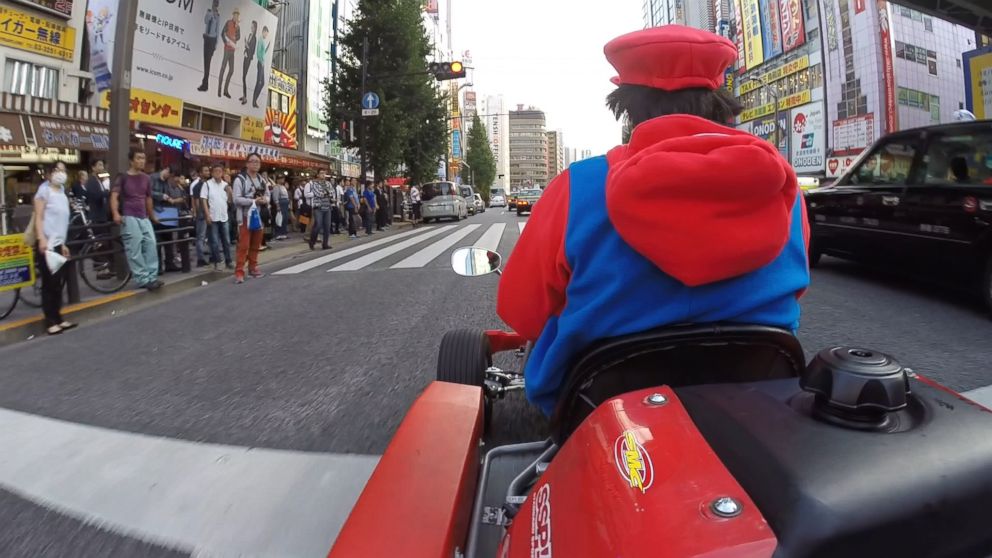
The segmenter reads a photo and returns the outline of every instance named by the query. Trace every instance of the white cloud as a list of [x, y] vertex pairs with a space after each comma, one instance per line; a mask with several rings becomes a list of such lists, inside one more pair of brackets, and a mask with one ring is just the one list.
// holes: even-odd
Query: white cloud
[[[481, 96], [502, 93], [511, 108], [520, 103], [541, 109], [546, 113], [548, 129], [562, 129], [566, 147], [603, 152], [620, 142], [620, 126], [605, 106], [605, 96], [615, 88], [608, 79], [616, 74], [603, 55], [603, 47], [611, 38], [642, 28], [641, 0], [594, 1], [590, 0], [452, 0], [452, 33], [455, 53], [471, 50], [474, 88]], [[445, 10], [445, 0], [441, 0], [441, 9]]]

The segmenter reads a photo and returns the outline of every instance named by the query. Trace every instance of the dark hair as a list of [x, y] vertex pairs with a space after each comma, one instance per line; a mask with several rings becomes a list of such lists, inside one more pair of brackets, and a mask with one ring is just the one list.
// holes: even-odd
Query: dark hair
[[176, 176], [180, 174], [180, 169], [179, 165], [175, 164], [171, 164], [166, 166], [161, 170], [168, 170], [171, 176]]
[[669, 91], [638, 85], [623, 84], [607, 96], [606, 104], [618, 119], [625, 118], [632, 128], [647, 120], [662, 116], [676, 114], [690, 114], [722, 124], [727, 124], [744, 109], [742, 105], [723, 87], [713, 90], [702, 88], [694, 88]]
[[262, 159], [259, 153], [253, 151], [248, 154], [245, 159], [246, 162], [250, 161], [252, 157], [257, 157], [260, 163]]
[[57, 169], [59, 164], [65, 165], [64, 161], [58, 160], [46, 164], [42, 167], [45, 175], [49, 175]]
[[134, 148], [133, 148], [128, 151], [128, 160], [133, 162], [137, 154], [144, 154], [144, 151], [140, 149]]
[[215, 162], [210, 165], [209, 165], [211, 173], [212, 173], [213, 169], [218, 168], [222, 169], [223, 171], [224, 165], [220, 162]]
[[106, 164], [105, 160], [101, 158], [94, 159], [96, 160], [91, 161], [90, 168], [95, 168], [95, 167], [98, 163], [102, 163]]

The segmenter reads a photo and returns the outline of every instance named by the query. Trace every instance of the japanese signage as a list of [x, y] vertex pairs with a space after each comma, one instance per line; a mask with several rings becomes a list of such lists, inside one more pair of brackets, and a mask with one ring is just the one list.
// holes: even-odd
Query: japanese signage
[[329, 131], [323, 115], [324, 105], [323, 82], [331, 77], [330, 66], [330, 54], [332, 50], [332, 38], [333, 16], [331, 2], [311, 1], [308, 23], [308, 49], [306, 83], [306, 126], [309, 135], [322, 139]]
[[[135, 121], [181, 128], [182, 101], [176, 98], [154, 93], [140, 89], [132, 88], [130, 92], [130, 119]], [[101, 106], [107, 109], [110, 105], [110, 98], [109, 91], [105, 91], [101, 98]]]
[[13, 153], [17, 153], [20, 147], [26, 144], [20, 116], [16, 114], [4, 113], [0, 113], [0, 152], [5, 154], [9, 152]]
[[52, 148], [74, 149], [86, 151], [109, 151], [109, 128], [105, 125], [68, 120], [32, 116], [31, 118], [35, 141], [39, 147]]
[[[783, 110], [802, 105], [811, 102], [812, 94], [811, 90], [804, 90], [780, 99], [778, 103], [779, 110]], [[747, 122], [754, 119], [773, 114], [775, 110], [775, 103], [768, 103], [768, 104], [743, 111], [740, 116], [740, 122]]]
[[799, 0], [779, 0], [782, 34], [782, 46], [784, 52], [788, 52], [800, 46], [805, 43], [805, 29], [802, 8]]
[[751, 69], [761, 64], [764, 60], [762, 32], [762, 28], [760, 18], [760, 9], [759, 0], [740, 0], [742, 9], [742, 20], [746, 62], [746, 69]]
[[764, 59], [766, 61], [776, 57], [783, 53], [778, 0], [759, 0], [761, 13], [762, 29], [762, 39]]
[[16, 2], [34, 7], [61, 17], [67, 18], [71, 18], [74, 0], [13, 0]]
[[743, 30], [743, 23], [741, 7], [741, 0], [733, 0], [733, 6], [735, 27], [733, 39], [737, 48], [738, 54], [737, 66], [738, 72], [743, 72], [746, 68], [746, 61], [745, 46]]
[[267, 87], [278, 18], [253, 0], [223, 0], [216, 11], [212, 0], [187, 0], [164, 2], [160, 0], [138, 0], [132, 73], [133, 85], [144, 90], [178, 97], [187, 102], [224, 112], [263, 119], [265, 115]]
[[776, 128], [774, 115], [755, 120], [751, 125], [751, 133], [773, 144], [778, 140], [778, 150], [787, 160], [789, 156], [789, 111], [784, 112], [780, 112], [777, 131]]
[[963, 53], [963, 62], [965, 77], [966, 108], [976, 115], [976, 119], [992, 119], [992, 47], [984, 47], [984, 48]]
[[23, 287], [30, 287], [35, 281], [35, 271], [33, 250], [24, 243], [24, 234], [0, 236], [0, 291], [7, 291]]
[[241, 138], [250, 141], [262, 143], [264, 136], [265, 124], [265, 120], [256, 118], [249, 116], [242, 117], [241, 130]]
[[749, 80], [740, 84], [740, 92], [742, 95], [760, 87], [762, 81], [773, 82], [803, 70], [809, 67], [810, 62], [808, 54], [782, 65], [763, 74], [755, 80]]
[[893, 66], [893, 58], [889, 22], [889, 3], [885, 0], [877, 0], [876, 6], [878, 11], [880, 39], [883, 65], [882, 75], [883, 79], [885, 119], [885, 133], [891, 133], [898, 130], [898, 112], [896, 104], [896, 87]]
[[270, 147], [234, 140], [227, 138], [197, 134], [200, 138], [195, 140], [191, 139], [189, 143], [190, 153], [195, 156], [210, 158], [230, 159], [244, 161], [249, 153], [257, 153], [261, 156], [263, 163], [272, 165], [304, 168], [318, 166], [327, 167], [327, 163], [317, 163], [313, 160], [295, 156], [286, 153], [275, 147]]
[[51, 148], [31, 146], [11, 146], [0, 152], [0, 163], [22, 164], [39, 163], [62, 162], [66, 164], [78, 164], [80, 159], [79, 151], [75, 149], [69, 149]]
[[466, 91], [464, 95], [463, 107], [466, 112], [470, 114], [474, 114], [477, 106], [477, 97], [475, 91]]
[[276, 93], [279, 100], [278, 106], [271, 106], [267, 108], [260, 141], [268, 144], [293, 149], [297, 149], [297, 80], [292, 76], [273, 70], [270, 82], [270, 88]]
[[455, 159], [461, 159], [461, 134], [460, 130], [452, 130], [452, 157]]
[[85, 17], [90, 49], [90, 62], [91, 70], [94, 74], [97, 90], [101, 92], [109, 90], [111, 86], [111, 73], [110, 61], [112, 57], [112, 47], [107, 45], [114, 44], [118, 0], [89, 0]]
[[818, 102], [791, 110], [791, 145], [792, 155], [790, 161], [797, 173], [819, 173], [824, 171], [826, 143], [826, 119], [822, 103]]
[[58, 23], [11, 8], [0, 6], [0, 44], [14, 48], [65, 60], [72, 61], [74, 56], [75, 34], [75, 29]]
[[874, 142], [874, 115], [870, 113], [866, 115], [837, 120], [833, 122], [833, 131], [832, 154], [837, 155], [857, 155]]

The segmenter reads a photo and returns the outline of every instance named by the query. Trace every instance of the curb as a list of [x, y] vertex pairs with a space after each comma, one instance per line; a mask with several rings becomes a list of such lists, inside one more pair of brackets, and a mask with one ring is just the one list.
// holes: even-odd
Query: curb
[[[199, 287], [204, 280], [210, 283], [232, 278], [233, 274], [229, 270], [219, 271], [210, 270], [197, 272], [167, 284], [157, 291], [151, 292], [130, 285], [120, 292], [83, 301], [79, 303], [64, 306], [62, 312], [64, 316], [90, 323], [117, 316], [125, 310], [134, 310], [156, 305], [174, 296]], [[37, 336], [46, 336], [43, 315], [40, 314], [7, 323], [0, 322], [0, 348], [23, 342]], [[268, 265], [286, 258], [292, 258], [311, 253], [307, 244], [293, 238], [301, 245], [297, 247], [288, 246], [266, 250], [260, 254], [260, 265]], [[410, 222], [395, 222], [393, 226], [394, 231], [412, 227]]]

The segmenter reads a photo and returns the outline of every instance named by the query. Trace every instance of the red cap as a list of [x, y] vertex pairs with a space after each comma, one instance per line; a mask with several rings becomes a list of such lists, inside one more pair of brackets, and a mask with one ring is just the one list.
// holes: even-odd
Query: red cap
[[604, 48], [606, 58], [620, 75], [610, 80], [617, 85], [623, 84], [640, 85], [670, 91], [689, 88], [701, 88], [716, 89], [723, 84], [725, 71], [738, 57], [736, 46], [728, 39], [703, 30], [679, 25], [667, 25], [642, 30], [623, 35], [612, 40]]

